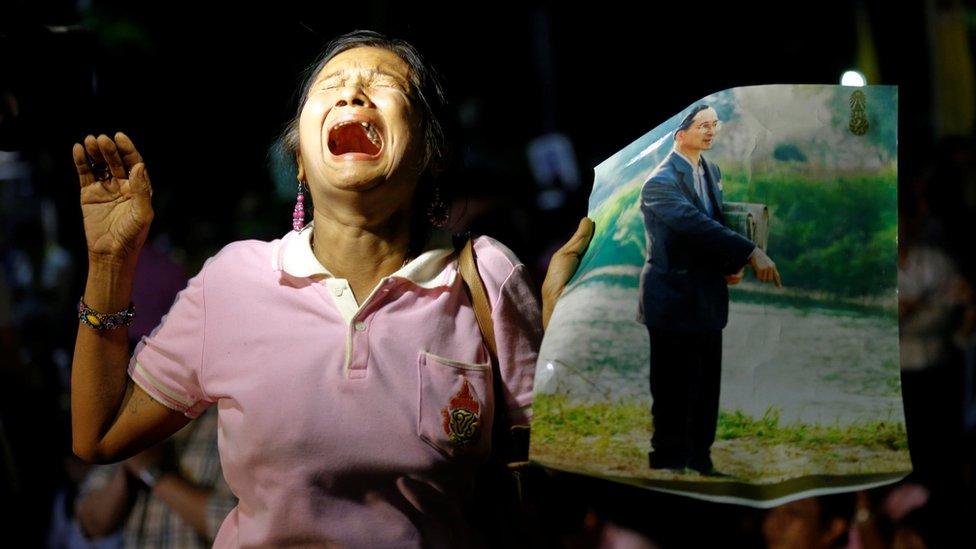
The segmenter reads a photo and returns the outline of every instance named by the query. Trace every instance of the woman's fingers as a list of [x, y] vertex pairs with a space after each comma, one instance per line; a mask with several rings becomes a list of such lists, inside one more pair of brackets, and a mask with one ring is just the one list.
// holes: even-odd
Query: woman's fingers
[[89, 134], [85, 138], [83, 142], [86, 154], [87, 154], [93, 176], [96, 181], [105, 181], [110, 179], [111, 173], [98, 144], [95, 136]]
[[132, 168], [130, 182], [130, 188], [132, 192], [133, 203], [140, 218], [151, 218], [152, 211], [151, 202], [152, 190], [148, 175], [144, 163], [140, 163]]
[[591, 239], [594, 231], [595, 225], [588, 217], [584, 217], [580, 222], [576, 232], [554, 255], [565, 256], [576, 263], [577, 266]]
[[92, 172], [88, 157], [85, 151], [85, 147], [79, 143], [75, 143], [72, 148], [72, 155], [75, 166], [78, 173], [81, 187], [84, 187], [95, 182], [96, 180]]
[[542, 286], [542, 293], [543, 301], [542, 316], [543, 328], [546, 328], [556, 302], [561, 295], [566, 284], [575, 273], [579, 266], [580, 261], [592, 238], [595, 228], [593, 221], [585, 217], [581, 221], [576, 232], [570, 240], [554, 253], [550, 260], [546, 276]]
[[103, 161], [101, 153], [97, 145], [97, 141], [94, 135], [89, 134], [84, 137], [83, 143], [87, 153], [93, 162], [98, 162]]
[[102, 153], [103, 157], [108, 164], [112, 174], [115, 178], [123, 179], [127, 178], [127, 173], [114, 141], [105, 134], [101, 134], [96, 141]]
[[[133, 167], [144, 161], [130, 138], [122, 132], [116, 132], [114, 141], [105, 134], [100, 134], [97, 138], [91, 134], [84, 138], [82, 152], [88, 155], [88, 173], [91, 177], [91, 181], [104, 179], [110, 174], [117, 178], [128, 178]], [[76, 167], [79, 162], [76, 158]]]
[[122, 159], [126, 173], [130, 173], [136, 164], [144, 161], [131, 139], [122, 132], [115, 133], [115, 142]]

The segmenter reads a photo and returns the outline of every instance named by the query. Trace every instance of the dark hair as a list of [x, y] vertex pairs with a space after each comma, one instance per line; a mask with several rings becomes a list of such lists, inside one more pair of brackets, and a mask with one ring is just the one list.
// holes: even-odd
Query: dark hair
[[[434, 67], [428, 64], [420, 53], [413, 45], [402, 39], [392, 38], [371, 30], [356, 30], [337, 37], [329, 42], [315, 60], [302, 72], [302, 82], [295, 97], [297, 105], [296, 114], [286, 124], [275, 142], [275, 151], [296, 174], [297, 170], [296, 158], [299, 148], [299, 121], [311, 87], [316, 77], [330, 60], [344, 51], [358, 47], [376, 47], [388, 50], [400, 57], [410, 68], [410, 100], [420, 107], [425, 146], [422, 171], [415, 196], [414, 216], [426, 219], [426, 207], [430, 202], [435, 184], [451, 163], [453, 152], [444, 121], [447, 111], [447, 102], [441, 76]], [[453, 189], [439, 188], [439, 194], [445, 203], [450, 204]]]
[[694, 106], [684, 118], [674, 132], [674, 137], [676, 140], [677, 132], [680, 131], [684, 131], [690, 128], [695, 116], [700, 112], [708, 108], [712, 108], [709, 104], [702, 103]]

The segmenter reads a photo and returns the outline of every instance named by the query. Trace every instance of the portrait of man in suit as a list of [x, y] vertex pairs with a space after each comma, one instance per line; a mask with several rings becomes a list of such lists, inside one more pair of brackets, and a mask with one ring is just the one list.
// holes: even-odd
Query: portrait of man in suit
[[774, 262], [754, 242], [726, 227], [723, 212], [721, 169], [701, 153], [712, 148], [720, 123], [716, 110], [705, 103], [694, 106], [674, 132], [674, 147], [643, 184], [640, 196], [646, 241], [646, 261], [640, 274], [638, 320], [646, 325], [650, 340], [650, 388], [652, 399], [653, 432], [648, 460], [650, 468], [686, 472], [689, 468], [709, 476], [725, 476], [712, 464], [711, 449], [717, 428], [722, 356], [722, 332], [728, 322], [729, 286], [742, 280], [746, 264], [753, 268], [759, 281], [782, 284]]

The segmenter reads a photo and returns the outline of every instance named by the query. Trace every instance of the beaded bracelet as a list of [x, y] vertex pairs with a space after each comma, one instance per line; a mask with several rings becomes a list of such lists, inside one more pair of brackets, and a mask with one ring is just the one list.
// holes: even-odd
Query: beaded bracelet
[[78, 302], [78, 312], [80, 321], [93, 329], [100, 330], [112, 329], [130, 325], [135, 315], [134, 303], [130, 301], [130, 305], [127, 309], [114, 313], [100, 313], [89, 307], [83, 300], [83, 295]]

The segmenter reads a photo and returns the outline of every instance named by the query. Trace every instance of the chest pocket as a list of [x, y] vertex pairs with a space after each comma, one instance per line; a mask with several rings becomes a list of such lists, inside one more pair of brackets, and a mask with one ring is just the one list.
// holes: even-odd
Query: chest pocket
[[491, 363], [470, 363], [439, 356], [427, 351], [421, 351], [418, 356], [418, 367], [420, 384], [417, 429], [419, 437], [449, 459], [478, 460], [487, 457], [491, 449], [491, 432], [494, 401]]

